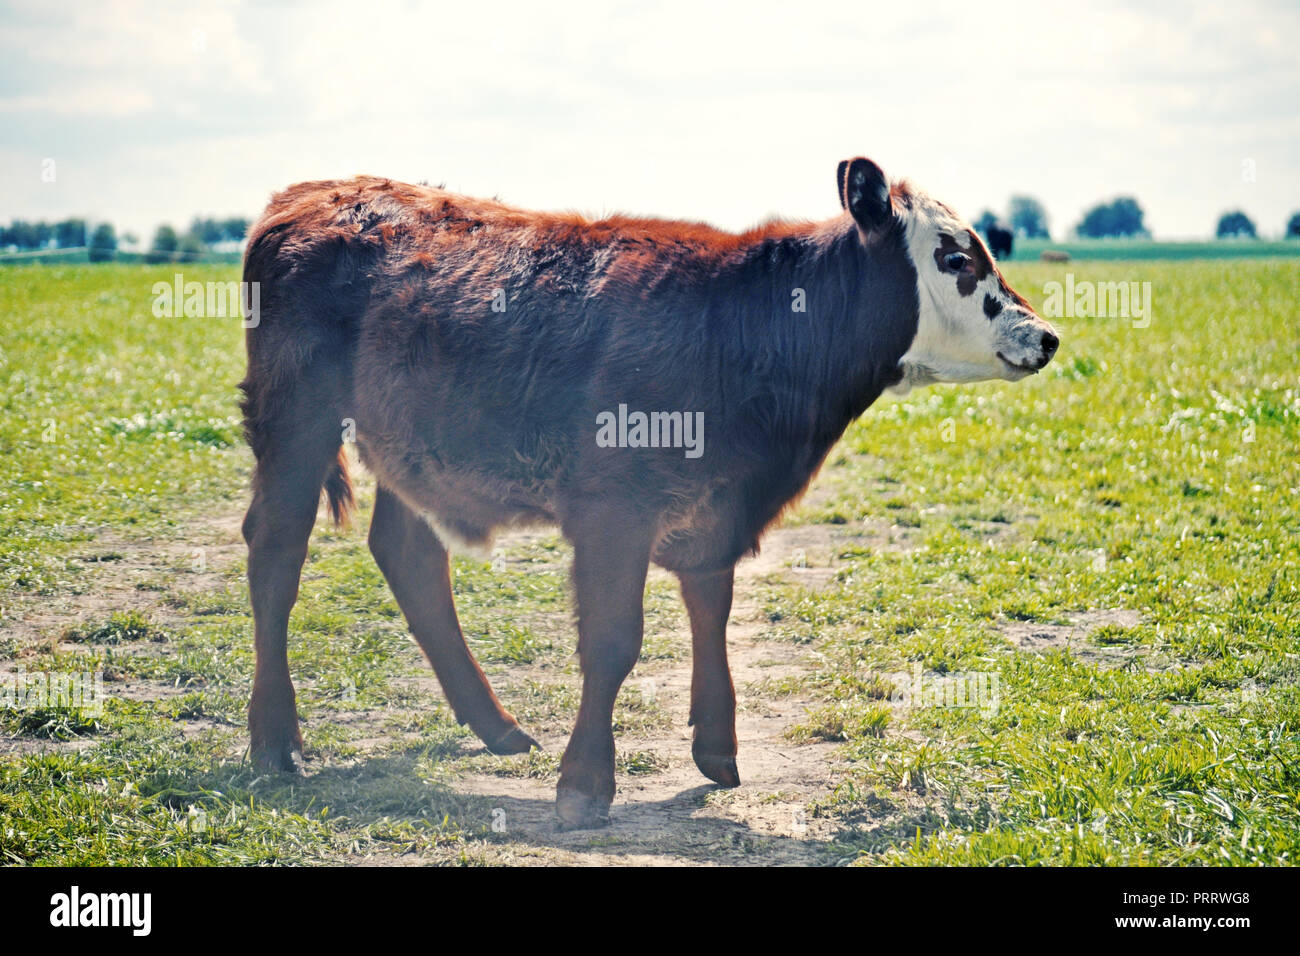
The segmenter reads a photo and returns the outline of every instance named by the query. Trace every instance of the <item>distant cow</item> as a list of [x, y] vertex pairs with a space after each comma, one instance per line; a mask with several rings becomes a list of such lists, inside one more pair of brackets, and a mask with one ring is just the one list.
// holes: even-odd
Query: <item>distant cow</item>
[[1068, 252], [1061, 250], [1049, 250], [1041, 251], [1040, 257], [1041, 261], [1051, 263], [1068, 263], [1071, 257]]
[[986, 234], [990, 250], [996, 259], [1006, 259], [1012, 254], [1014, 234], [1011, 230], [1000, 225], [994, 224], [988, 227]]
[[906, 184], [890, 185], [874, 162], [859, 158], [839, 164], [840, 215], [821, 222], [774, 222], [737, 234], [690, 222], [538, 212], [373, 177], [299, 184], [275, 196], [250, 233], [243, 278], [260, 284], [260, 320], [248, 330], [243, 423], [256, 460], [252, 503], [244, 522], [257, 657], [249, 716], [252, 760], [261, 768], [295, 770], [303, 750], [287, 656], [287, 628], [323, 487], [336, 522], [354, 504], [341, 437], [346, 430], [378, 483], [369, 546], [458, 718], [496, 754], [520, 753], [537, 746], [499, 702], [465, 643], [454, 607], [447, 548], [459, 542], [484, 547], [503, 526], [555, 522], [574, 546], [573, 571], [583, 688], [576, 724], [560, 765], [556, 813], [565, 829], [604, 824], [615, 792], [614, 703], [641, 650], [643, 593], [651, 561], [678, 575], [693, 634], [692, 756], [705, 777], [736, 787], [735, 698], [724, 645], [736, 564], [807, 486], [846, 427], [889, 387], [1027, 377], [1046, 365], [1059, 345], [1054, 330], [1004, 281], [979, 237], [948, 208]]

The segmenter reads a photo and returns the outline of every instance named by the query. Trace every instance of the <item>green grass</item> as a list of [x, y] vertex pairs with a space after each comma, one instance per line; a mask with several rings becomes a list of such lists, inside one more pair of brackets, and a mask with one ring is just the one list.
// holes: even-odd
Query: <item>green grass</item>
[[[7, 333], [0, 345], [0, 456], [10, 463], [0, 483], [0, 588], [48, 594], [79, 584], [76, 557], [103, 529], [133, 541], [182, 536], [194, 517], [245, 495], [249, 458], [240, 443], [236, 385], [242, 374], [241, 328], [236, 320], [159, 319], [152, 316], [152, 282], [169, 277], [174, 269], [121, 266], [44, 267], [24, 265], [0, 272], [0, 309]], [[185, 273], [199, 281], [233, 278], [230, 268], [194, 266]]]
[[1015, 240], [1011, 262], [1036, 261], [1044, 250], [1065, 251], [1075, 260], [1117, 261], [1217, 259], [1300, 257], [1300, 240], [1286, 240], [1209, 240], [1171, 241], [1155, 239], [1110, 239]]
[[[1300, 515], [1300, 413], [1294, 305], [1300, 298], [1300, 261], [1276, 260], [1007, 265], [1009, 280], [1032, 301], [1068, 268], [1078, 280], [1152, 282], [1153, 318], [1147, 329], [1119, 319], [1061, 319], [1062, 353], [1044, 373], [1024, 383], [932, 388], [878, 403], [850, 430], [819, 480], [830, 493], [791, 519], [891, 534], [894, 544], [845, 546], [836, 556], [836, 580], [817, 591], [775, 579], [760, 590], [769, 641], [790, 641], [825, 658], [804, 681], [820, 701], [791, 736], [838, 744], [839, 785], [811, 811], [834, 822], [827, 860], [898, 864], [1291, 864], [1300, 850]], [[242, 373], [242, 329], [232, 320], [154, 319], [150, 288], [174, 267], [25, 265], [0, 270], [0, 402], [0, 623], [0, 670], [104, 671], [107, 705], [96, 718], [59, 708], [0, 711], [0, 731], [23, 745], [0, 756], [0, 859], [17, 864], [292, 863], [411, 853], [442, 862], [480, 863], [496, 839], [490, 802], [456, 794], [455, 775], [466, 768], [504, 776], [554, 777], [554, 754], [505, 759], [478, 755], [445, 708], [358, 531], [317, 530], [291, 628], [292, 664], [316, 769], [305, 781], [255, 777], [240, 756], [253, 661], [241, 557], [205, 571], [205, 523], [241, 510], [251, 460], [239, 437], [235, 385]], [[551, 535], [506, 554], [505, 568], [458, 560], [455, 580], [466, 634], [489, 672], [530, 669], [503, 694], [529, 730], [566, 733], [574, 716], [572, 645], [560, 539]], [[139, 564], [144, 555], [152, 570], [120, 584], [159, 599], [155, 613], [98, 604], [37, 642], [18, 630], [21, 616], [94, 598], [90, 578]], [[915, 666], [925, 674], [997, 677], [998, 708], [910, 707], [891, 701]], [[685, 661], [685, 619], [670, 587], [649, 587], [645, 661]], [[664, 712], [633, 679], [614, 717], [621, 734], [665, 726]], [[1039, 653], [1015, 648], [1016, 628], [1066, 632], [1071, 640]], [[620, 773], [655, 774], [668, 754], [620, 752]], [[186, 279], [232, 280], [233, 267], [185, 266]], [[126, 680], [153, 688], [145, 697], [114, 692]]]
[[[400, 678], [428, 675], [361, 537], [322, 528], [314, 540], [303, 597], [294, 611], [294, 656], [301, 715], [309, 721], [326, 715], [311, 742], [325, 768], [305, 783], [256, 778], [239, 756], [253, 661], [242, 563], [228, 570], [217, 587], [196, 594], [185, 586], [208, 539], [194, 530], [215, 515], [238, 512], [246, 498], [251, 459], [240, 438], [236, 384], [243, 373], [242, 331], [237, 320], [157, 319], [151, 313], [153, 282], [170, 279], [175, 267], [29, 265], [0, 271], [0, 309], [7, 332], [0, 349], [0, 452], [11, 465], [0, 476], [0, 633], [16, 625], [22, 613], [88, 594], [88, 575], [142, 553], [167, 566], [156, 580], [134, 585], [160, 592], [181, 620], [173, 627], [128, 609], [109, 609], [63, 630], [61, 646], [4, 640], [0, 660], [15, 660], [29, 672], [104, 670], [107, 705], [96, 719], [64, 708], [0, 710], [0, 734], [79, 745], [49, 752], [0, 755], [0, 860], [11, 863], [108, 864], [303, 862], [358, 854], [419, 852], [453, 862], [475, 862], [478, 843], [491, 838], [491, 806], [452, 794], [438, 779], [441, 765], [465, 737], [435, 693], [408, 688]], [[457, 581], [464, 590], [492, 589], [494, 606], [517, 626], [486, 645], [485, 659], [506, 660], [552, 653], [545, 632], [527, 633], [517, 621], [533, 614], [564, 628], [562, 576], [530, 575], [524, 581], [464, 564]], [[368, 734], [392, 736], [380, 755], [357, 767], [355, 739]], [[122, 680], [147, 680], [158, 688], [157, 700], [127, 700], [113, 692]], [[238, 277], [233, 268], [185, 265], [186, 279], [223, 281]], [[405, 705], [423, 715], [385, 726], [386, 714]], [[370, 718], [359, 724], [327, 718], [357, 708]], [[490, 626], [468, 612], [467, 631]]]
[[[1300, 846], [1300, 700], [1296, 652], [1300, 642], [1299, 396], [1293, 303], [1300, 294], [1300, 263], [1091, 264], [1079, 278], [1152, 282], [1155, 315], [1148, 329], [1117, 319], [1061, 319], [1062, 353], [1039, 378], [1016, 386], [934, 388], [873, 409], [850, 433], [828, 474], [837, 493], [804, 520], [894, 522], [908, 530], [913, 547], [845, 554], [835, 587], [814, 593], [790, 587], [771, 594], [768, 606], [788, 640], [812, 640], [830, 660], [815, 680], [840, 713], [870, 715], [879, 705], [879, 676], [911, 670], [997, 674], [1002, 696], [996, 714], [955, 707], [897, 708], [891, 726], [909, 733], [880, 737], [866, 718], [828, 721], [847, 741], [848, 777], [823, 811], [860, 824], [841, 836], [843, 856], [857, 851], [864, 861], [935, 864], [1038, 863], [1075, 864], [1292, 863]], [[1092, 609], [1136, 611], [1137, 624], [1099, 626], [1068, 648], [1035, 655], [1013, 649], [1004, 635], [1016, 625], [1059, 625]], [[1007, 269], [1016, 287], [1034, 301], [1061, 267], [1022, 265]]]
[[168, 639], [166, 633], [139, 611], [132, 610], [112, 613], [107, 620], [94, 625], [72, 628], [63, 635], [64, 640], [77, 642], [106, 645], [114, 645], [131, 641], [148, 640], [162, 643]]

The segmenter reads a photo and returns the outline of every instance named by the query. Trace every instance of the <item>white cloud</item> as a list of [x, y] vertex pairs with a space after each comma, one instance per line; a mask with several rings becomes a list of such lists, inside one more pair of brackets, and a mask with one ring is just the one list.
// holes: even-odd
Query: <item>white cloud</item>
[[[1087, 205], [1122, 192], [1136, 194], [1163, 235], [1205, 235], [1222, 209], [1241, 205], [1269, 232], [1300, 206], [1300, 82], [1288, 53], [1300, 36], [1300, 13], [1282, 4], [1161, 4], [1139, 12], [1107, 4], [1085, 10], [986, 1], [977, 11], [822, 3], [582, 5], [424, 4], [335, 1], [305, 5], [222, 3], [195, 13], [180, 5], [125, 3], [60, 8], [25, 3], [5, 9], [0, 64], [0, 167], [20, 173], [0, 191], [0, 218], [95, 212], [146, 233], [163, 218], [180, 224], [196, 213], [256, 213], [270, 192], [293, 181], [365, 171], [436, 182], [529, 205], [688, 216], [739, 228], [772, 213], [818, 217], [834, 213], [833, 170], [839, 158], [870, 154], [892, 174], [910, 176], [970, 216], [1021, 191], [1042, 198], [1058, 231], [1073, 224]], [[41, 157], [53, 155], [67, 173], [53, 190], [25, 188]], [[1256, 159], [1258, 182], [1241, 183], [1241, 159]]]
[[81, 116], [117, 117], [149, 112], [158, 102], [150, 91], [127, 86], [103, 85], [60, 90], [37, 94], [20, 94], [0, 99], [0, 113], [31, 113], [70, 117]]

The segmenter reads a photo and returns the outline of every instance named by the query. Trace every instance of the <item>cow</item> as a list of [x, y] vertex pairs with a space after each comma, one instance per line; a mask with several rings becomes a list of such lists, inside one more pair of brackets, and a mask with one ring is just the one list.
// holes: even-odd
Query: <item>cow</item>
[[1012, 230], [995, 223], [988, 227], [986, 234], [990, 251], [996, 259], [1002, 260], [1010, 257], [1012, 253], [1014, 236]]
[[[448, 548], [487, 548], [495, 531], [520, 524], [555, 523], [570, 542], [583, 695], [561, 763], [555, 807], [561, 829], [604, 826], [615, 791], [612, 711], [621, 685], [639, 658], [647, 568], [651, 561], [677, 575], [689, 619], [693, 652], [690, 710], [693, 760], [707, 779], [738, 787], [735, 699], [724, 642], [736, 564], [804, 491], [847, 426], [882, 394], [932, 383], [1022, 379], [1045, 367], [1059, 346], [1056, 332], [1004, 280], [981, 239], [952, 210], [906, 182], [890, 183], [875, 162], [859, 157], [838, 164], [839, 215], [817, 222], [771, 221], [739, 234], [692, 222], [540, 212], [375, 177], [301, 183], [276, 195], [249, 234], [243, 279], [261, 290], [258, 320], [246, 324], [247, 374], [241, 384], [245, 434], [256, 459], [251, 502], [243, 524], [257, 658], [248, 716], [251, 760], [258, 768], [301, 773], [303, 749], [287, 655], [287, 627], [323, 488], [332, 519], [343, 522], [354, 504], [344, 430], [378, 483], [368, 545], [458, 719], [495, 754], [518, 754], [538, 746], [497, 699], [464, 640], [453, 603]], [[659, 441], [647, 438], [647, 414], [661, 413]]]

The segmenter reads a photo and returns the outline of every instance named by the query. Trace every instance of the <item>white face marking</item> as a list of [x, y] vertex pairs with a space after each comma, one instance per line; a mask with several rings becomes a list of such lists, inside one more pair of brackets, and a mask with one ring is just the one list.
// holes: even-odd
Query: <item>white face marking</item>
[[[905, 224], [907, 248], [917, 272], [919, 309], [917, 334], [900, 364], [904, 376], [894, 390], [904, 392], [916, 386], [939, 382], [969, 382], [992, 379], [1015, 381], [1035, 372], [1051, 357], [1044, 345], [1044, 333], [1056, 335], [1052, 327], [1009, 294], [997, 270], [988, 265], [993, 259], [968, 226], [944, 206], [912, 189], [910, 207], [896, 202], [896, 211]], [[963, 276], [940, 266], [940, 260], [953, 253], [970, 255], [975, 268]], [[986, 309], [987, 296], [995, 313], [991, 318]]]

